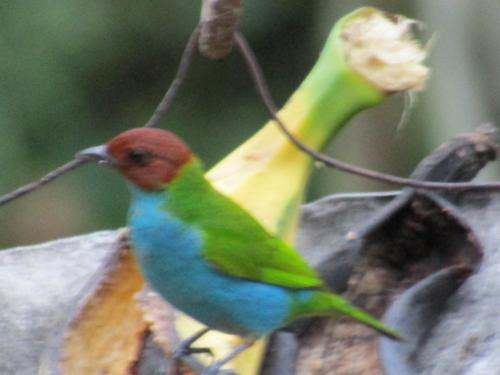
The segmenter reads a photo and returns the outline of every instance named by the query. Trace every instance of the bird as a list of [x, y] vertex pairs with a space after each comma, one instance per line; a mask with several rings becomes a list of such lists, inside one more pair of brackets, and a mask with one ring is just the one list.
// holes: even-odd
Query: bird
[[134, 128], [121, 133], [102, 145], [88, 148], [80, 152], [77, 157], [108, 164], [119, 172], [127, 182], [131, 195], [128, 217], [129, 236], [137, 263], [148, 284], [171, 305], [208, 327], [185, 341], [180, 353], [187, 354], [192, 343], [210, 329], [244, 337], [232, 353], [206, 367], [204, 374], [216, 374], [221, 367], [260, 338], [302, 317], [346, 315], [395, 340], [401, 340], [401, 335], [374, 317], [328, 289], [317, 273], [294, 247], [268, 231], [246, 210], [212, 186], [205, 176], [203, 164], [182, 139], [170, 131], [154, 128]]

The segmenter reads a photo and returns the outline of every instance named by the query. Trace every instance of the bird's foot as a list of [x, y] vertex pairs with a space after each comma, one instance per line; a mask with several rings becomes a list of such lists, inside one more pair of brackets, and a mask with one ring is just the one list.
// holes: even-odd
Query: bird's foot
[[230, 370], [221, 370], [221, 367], [233, 359], [239, 354], [248, 348], [254, 343], [256, 339], [250, 336], [241, 343], [231, 352], [223, 358], [219, 360], [215, 361], [201, 372], [201, 375], [236, 375], [238, 374]]
[[204, 328], [191, 336], [180, 342], [180, 343], [174, 352], [174, 358], [179, 358], [193, 354], [199, 354], [201, 353], [208, 354], [212, 357], [214, 356], [210, 348], [205, 347], [195, 348], [191, 347], [192, 344], [201, 337], [206, 334], [209, 330], [208, 328]]

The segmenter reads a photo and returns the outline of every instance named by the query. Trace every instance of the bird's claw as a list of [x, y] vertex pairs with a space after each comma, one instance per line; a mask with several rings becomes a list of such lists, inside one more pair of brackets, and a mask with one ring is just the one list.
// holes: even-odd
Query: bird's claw
[[193, 354], [207, 354], [211, 356], [211, 357], [215, 357], [211, 349], [207, 347], [191, 347], [188, 345], [183, 345], [181, 344], [174, 352], [174, 358], [179, 358], [192, 355]]

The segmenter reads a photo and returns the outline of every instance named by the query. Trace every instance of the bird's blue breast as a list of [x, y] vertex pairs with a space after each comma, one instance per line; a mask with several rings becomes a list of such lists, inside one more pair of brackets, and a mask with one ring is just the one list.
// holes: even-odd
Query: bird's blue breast
[[201, 254], [204, 242], [202, 230], [187, 224], [172, 216], [164, 209], [167, 196], [165, 192], [145, 192], [135, 189], [129, 215], [129, 222], [131, 238], [139, 265], [149, 284], [175, 307], [212, 328], [234, 334], [262, 336], [283, 325], [288, 317], [291, 300], [290, 290], [276, 286], [232, 277], [221, 273], [212, 268], [204, 259]]

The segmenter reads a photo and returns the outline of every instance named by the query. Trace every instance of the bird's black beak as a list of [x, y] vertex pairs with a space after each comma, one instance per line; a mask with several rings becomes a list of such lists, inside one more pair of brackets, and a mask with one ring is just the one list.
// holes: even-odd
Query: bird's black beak
[[85, 149], [77, 153], [75, 157], [81, 160], [94, 161], [99, 163], [112, 164], [112, 159], [108, 153], [106, 145], [100, 145]]

